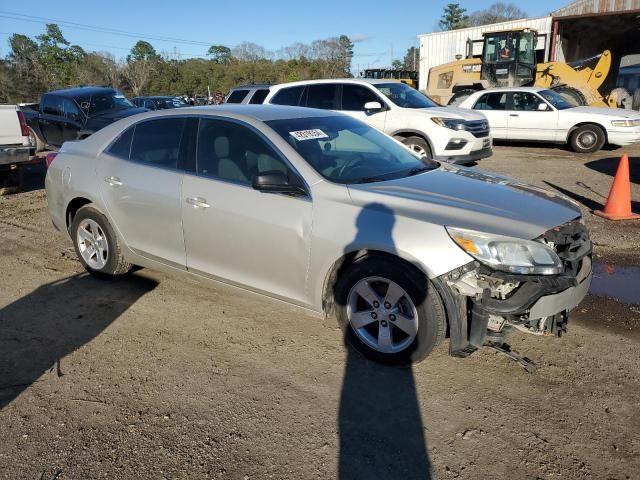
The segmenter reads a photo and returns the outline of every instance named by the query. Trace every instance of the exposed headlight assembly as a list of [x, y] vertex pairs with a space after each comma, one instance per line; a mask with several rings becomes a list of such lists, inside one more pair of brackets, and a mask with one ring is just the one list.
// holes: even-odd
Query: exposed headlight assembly
[[431, 117], [431, 120], [438, 125], [447, 128], [454, 130], [465, 130], [466, 128], [465, 121], [460, 119], [447, 118], [441, 117]]
[[617, 127], [631, 127], [640, 126], [640, 119], [634, 119], [630, 120], [612, 120], [611, 122], [612, 126]]
[[498, 270], [519, 274], [553, 275], [561, 272], [563, 267], [560, 259], [554, 251], [543, 243], [510, 237], [490, 234], [460, 228], [446, 227], [448, 233], [457, 245], [470, 255], [482, 263]]

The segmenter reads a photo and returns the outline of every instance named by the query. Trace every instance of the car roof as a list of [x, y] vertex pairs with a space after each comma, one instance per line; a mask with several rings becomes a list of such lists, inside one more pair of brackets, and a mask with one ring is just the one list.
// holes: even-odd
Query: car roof
[[239, 89], [243, 89], [262, 88], [267, 88], [273, 86], [273, 84], [267, 83], [259, 83], [255, 84], [252, 84], [240, 85], [232, 88], [231, 91]]
[[541, 91], [548, 90], [548, 88], [540, 87], [496, 87], [478, 91], [474, 94], [484, 93], [497, 92], [495, 93], [504, 92], [524, 91], [533, 92], [537, 92]]
[[134, 99], [175, 99], [179, 97], [177, 96], [172, 96], [166, 95], [168, 96], [138, 96], [132, 98]]
[[341, 114], [327, 110], [314, 109], [304, 107], [286, 106], [262, 104], [222, 104], [220, 105], [194, 106], [175, 109], [155, 111], [138, 114], [127, 118], [132, 119], [132, 123], [138, 120], [156, 118], [162, 116], [189, 115], [209, 115], [214, 116], [220, 114], [231, 114], [234, 118], [241, 119], [252, 119], [260, 121], [265, 121], [298, 118], [324, 117], [331, 116], [340, 116]]
[[113, 87], [108, 87], [82, 86], [84, 87], [78, 87], [63, 89], [47, 92], [45, 94], [53, 94], [66, 97], [74, 97], [84, 95], [91, 95], [107, 93], [111, 93], [116, 91]]
[[392, 79], [379, 79], [357, 78], [331, 78], [333, 79], [328, 79], [306, 80], [279, 84], [273, 86], [279, 88], [295, 86], [300, 86], [312, 84], [325, 83], [341, 83], [364, 84], [370, 84], [372, 85], [394, 83], [403, 83], [398, 80]]

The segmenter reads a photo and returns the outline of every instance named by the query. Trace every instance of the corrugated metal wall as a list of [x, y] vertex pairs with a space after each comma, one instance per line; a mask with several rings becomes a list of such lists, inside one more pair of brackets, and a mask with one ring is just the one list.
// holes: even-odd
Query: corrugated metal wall
[[633, 10], [640, 10], [640, 0], [579, 0], [567, 6], [557, 10], [552, 13], [552, 17], [558, 17], [582, 15], [619, 12]]
[[[421, 89], [426, 87], [429, 69], [435, 66], [454, 61], [457, 54], [465, 56], [467, 39], [476, 40], [482, 40], [482, 32], [520, 28], [529, 28], [537, 30], [542, 35], [547, 35], [547, 40], [551, 36], [551, 17], [542, 17], [538, 18], [517, 20], [489, 25], [435, 33], [419, 35], [420, 51], [419, 78]], [[547, 59], [550, 41], [546, 41], [537, 47], [545, 49], [545, 59]]]

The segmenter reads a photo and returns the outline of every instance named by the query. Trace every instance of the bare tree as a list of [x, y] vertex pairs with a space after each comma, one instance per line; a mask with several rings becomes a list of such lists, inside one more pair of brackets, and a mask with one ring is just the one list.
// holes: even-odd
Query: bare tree
[[508, 3], [498, 2], [493, 4], [486, 9], [474, 12], [469, 15], [469, 26], [481, 26], [511, 20], [526, 18], [528, 14], [512, 3]]

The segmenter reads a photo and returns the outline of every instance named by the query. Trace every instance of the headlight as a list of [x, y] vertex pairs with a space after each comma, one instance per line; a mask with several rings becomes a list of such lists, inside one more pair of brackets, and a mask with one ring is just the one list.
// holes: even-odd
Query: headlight
[[460, 228], [446, 227], [448, 233], [457, 245], [479, 261], [498, 270], [519, 274], [528, 274], [551, 275], [560, 273], [562, 269], [562, 264], [556, 253], [550, 248], [539, 242], [479, 232]]
[[635, 119], [631, 120], [612, 120], [611, 122], [612, 126], [617, 127], [629, 127], [640, 126], [640, 119]]
[[464, 120], [458, 119], [447, 118], [439, 117], [431, 117], [431, 120], [438, 125], [447, 128], [455, 130], [465, 130], [466, 128]]

